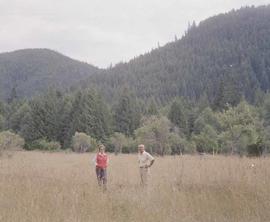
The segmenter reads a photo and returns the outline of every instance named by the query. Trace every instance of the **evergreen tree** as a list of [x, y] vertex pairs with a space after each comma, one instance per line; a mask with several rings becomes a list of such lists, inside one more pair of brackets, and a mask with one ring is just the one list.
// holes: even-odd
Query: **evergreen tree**
[[4, 126], [5, 122], [4, 118], [0, 113], [0, 131], [3, 131], [4, 130]]
[[135, 130], [139, 127], [141, 115], [139, 111], [139, 109], [137, 105], [136, 99], [126, 88], [119, 99], [119, 100], [114, 112], [114, 121], [115, 131], [118, 132], [122, 133], [128, 136], [134, 135], [133, 134], [134, 130]]
[[15, 98], [12, 102], [8, 103], [6, 103], [5, 108], [5, 128], [8, 129], [12, 129], [12, 125], [13, 117], [18, 110], [19, 110], [21, 106], [24, 102], [25, 101], [15, 100]]
[[[92, 117], [89, 118], [89, 123], [87, 128], [89, 133], [89, 135], [93, 135], [94, 137], [95, 138], [104, 142], [108, 137], [111, 133], [111, 118], [109, 110], [107, 106], [103, 101], [102, 97], [95, 92], [88, 91], [86, 95], [86, 96], [90, 97], [89, 93], [93, 95], [93, 104], [88, 104], [89, 109], [89, 113], [92, 111]], [[92, 110], [91, 106], [92, 105], [94, 105]]]
[[69, 132], [71, 124], [70, 113], [71, 113], [72, 105], [72, 101], [73, 103], [72, 97], [68, 95], [68, 96], [65, 97], [63, 101], [63, 104], [60, 110], [61, 116], [60, 127], [59, 125], [60, 130], [57, 141], [59, 141], [60, 144], [62, 148], [68, 148], [70, 144], [69, 145], [70, 140], [69, 135], [70, 137]]
[[16, 84], [14, 87], [13, 86], [9, 97], [7, 101], [8, 103], [9, 104], [13, 102], [18, 99], [17, 91], [16, 88]]
[[264, 121], [266, 126], [270, 126], [270, 94], [268, 94], [270, 93], [266, 94], [263, 105], [263, 115]]
[[184, 133], [188, 133], [188, 121], [187, 108], [185, 102], [181, 99], [176, 99], [172, 104], [169, 111], [168, 117], [170, 121], [174, 124]]
[[148, 104], [147, 115], [157, 115], [158, 114], [158, 110], [155, 100], [152, 98], [149, 105]]
[[50, 141], [57, 141], [61, 132], [61, 126], [62, 120], [61, 116], [62, 116], [61, 110], [63, 106], [63, 96], [60, 92], [51, 89], [48, 93], [42, 96], [34, 98], [29, 104], [30, 106], [30, 115], [31, 119], [29, 119], [28, 123], [24, 131], [24, 136], [27, 142], [30, 142], [39, 139], [45, 138]]
[[15, 132], [19, 134], [23, 134], [25, 129], [27, 126], [28, 122], [29, 122], [31, 117], [30, 114], [31, 109], [28, 103], [27, 102], [23, 102], [14, 113], [10, 116], [10, 120], [9, 127], [11, 129]]
[[0, 114], [3, 115], [5, 114], [5, 106], [4, 102], [0, 101]]
[[0, 102], [0, 131], [4, 130], [5, 126], [5, 116], [4, 118], [5, 112], [5, 106], [3, 102], [1, 100]]
[[72, 106], [70, 116], [71, 124], [69, 133], [69, 137], [73, 136], [77, 132], [83, 132], [98, 140], [105, 141], [111, 133], [111, 119], [110, 114], [108, 108], [99, 95], [95, 91], [91, 90], [87, 90], [82, 92], [80, 91], [76, 94], [74, 102]]
[[227, 106], [227, 101], [225, 97], [225, 84], [223, 80], [221, 80], [219, 84], [218, 90], [215, 98], [213, 104], [213, 109], [216, 110], [224, 110]]

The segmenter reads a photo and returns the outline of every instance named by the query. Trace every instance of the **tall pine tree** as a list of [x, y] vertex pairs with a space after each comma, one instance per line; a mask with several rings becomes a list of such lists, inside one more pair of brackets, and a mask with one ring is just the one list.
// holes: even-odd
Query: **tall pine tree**
[[114, 115], [114, 123], [115, 131], [118, 132], [122, 133], [128, 136], [134, 135], [133, 134], [135, 129], [139, 127], [141, 115], [139, 111], [139, 107], [137, 105], [136, 98], [126, 89], [125, 88], [118, 102], [118, 103], [115, 108]]

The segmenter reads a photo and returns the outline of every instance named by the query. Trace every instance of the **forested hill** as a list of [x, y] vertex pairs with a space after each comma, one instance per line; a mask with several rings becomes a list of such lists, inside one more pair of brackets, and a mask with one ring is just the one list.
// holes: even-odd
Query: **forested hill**
[[267, 91], [270, 87], [270, 6], [257, 7], [259, 8], [251, 7], [243, 8], [239, 10], [215, 16], [203, 21], [198, 25], [192, 24], [182, 38], [136, 58], [127, 63], [121, 63], [110, 69], [106, 70], [102, 73], [98, 75], [92, 75], [85, 86], [97, 88], [101, 92], [106, 95], [106, 98], [110, 101], [118, 96], [123, 87], [131, 89], [141, 99], [146, 100], [154, 98], [159, 104], [165, 104], [173, 98], [177, 96], [183, 96], [192, 99], [198, 99], [202, 96], [207, 97], [212, 105], [221, 106], [227, 103], [233, 104], [238, 103], [241, 98], [245, 97], [248, 101], [253, 102], [261, 91]]
[[87, 78], [93, 73], [99, 71], [96, 67], [69, 58], [54, 51], [46, 49], [26, 49], [24, 50], [19, 50], [14, 52], [4, 53], [0, 54], [0, 98], [8, 99], [11, 96], [29, 97], [40, 92], [44, 91], [50, 87], [55, 87], [59, 89], [68, 88], [79, 81]]
[[191, 99], [207, 98], [212, 106], [221, 108], [227, 103], [235, 105], [244, 97], [253, 104], [259, 95], [270, 88], [270, 5], [260, 7], [249, 7], [219, 15], [210, 18], [197, 25], [195, 23], [189, 26], [184, 36], [180, 39], [135, 58], [127, 63], [120, 63], [112, 68], [101, 70], [88, 64], [73, 60], [56, 52], [45, 49], [29, 49], [0, 54], [0, 98], [7, 99], [15, 95], [30, 97], [46, 90], [50, 86], [60, 89], [74, 87], [96, 88], [109, 101], [116, 101], [124, 88], [128, 88], [139, 98], [147, 102], [154, 101], [160, 105], [166, 105], [176, 97], [181, 96]]

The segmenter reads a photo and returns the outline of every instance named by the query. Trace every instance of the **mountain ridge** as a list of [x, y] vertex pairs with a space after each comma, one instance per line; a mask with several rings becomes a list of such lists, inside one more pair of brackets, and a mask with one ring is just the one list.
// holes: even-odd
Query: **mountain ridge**
[[19, 97], [30, 97], [45, 91], [50, 87], [55, 87], [60, 89], [58, 90], [65, 90], [81, 80], [85, 79], [95, 72], [98, 72], [100, 69], [89, 64], [78, 61], [53, 50], [41, 48], [36, 48], [32, 49], [22, 49], [9, 52], [0, 53], [0, 95], [2, 94], [2, 99], [8, 99], [13, 89], [15, 89]]
[[[236, 104], [243, 96], [249, 101], [254, 103], [256, 91], [266, 92], [270, 87], [270, 37], [270, 5], [257, 7], [246, 7], [211, 17], [199, 23], [199, 25], [191, 25], [184, 36], [180, 39], [174, 42], [169, 43], [162, 47], [153, 50], [132, 60], [127, 63], [121, 63], [110, 69], [105, 70], [101, 74], [90, 76], [88, 82], [84, 82], [84, 86], [96, 88], [104, 93], [109, 101], [117, 97], [122, 90], [123, 85], [131, 90], [140, 98], [144, 100], [148, 100], [154, 97], [157, 102], [165, 105], [175, 97], [182, 96], [192, 100], [197, 100], [203, 95], [207, 95], [211, 104], [218, 100], [217, 95], [223, 90], [226, 98], [227, 102], [231, 104]], [[103, 91], [106, 89], [107, 93]]]
[[[94, 88], [104, 96], [108, 102], [113, 103], [125, 87], [130, 89], [136, 96], [144, 101], [154, 100], [161, 105], [166, 105], [176, 97], [181, 96], [195, 101], [203, 97], [207, 97], [210, 103], [214, 105], [219, 99], [224, 99], [223, 103], [236, 104], [244, 97], [252, 103], [256, 100], [256, 93], [267, 92], [270, 88], [270, 5], [257, 7], [247, 7], [213, 16], [199, 23], [191, 25], [181, 39], [167, 44], [130, 60], [129, 62], [121, 63], [107, 69], [101, 69], [64, 56], [57, 65], [50, 61], [54, 66], [52, 73], [57, 74], [52, 80], [62, 83], [56, 86], [62, 89], [71, 87]], [[32, 96], [31, 91], [24, 94], [23, 89], [31, 88], [33, 81], [18, 89], [27, 97]], [[71, 80], [60, 81], [66, 70]], [[45, 81], [44, 91], [52, 81]], [[72, 73], [66, 61], [67, 58], [71, 64]], [[76, 73], [82, 74], [76, 79], [72, 78]], [[0, 53], [0, 85], [1, 83], [1, 57]], [[8, 92], [13, 88], [9, 85]]]

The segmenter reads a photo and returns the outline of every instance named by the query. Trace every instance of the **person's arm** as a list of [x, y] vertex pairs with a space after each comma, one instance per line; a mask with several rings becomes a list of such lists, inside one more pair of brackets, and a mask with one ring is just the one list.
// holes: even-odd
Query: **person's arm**
[[94, 166], [97, 166], [97, 156], [95, 155], [93, 159], [92, 158], [92, 162], [96, 165]]
[[149, 168], [154, 164], [155, 160], [153, 156], [149, 154], [148, 153], [148, 158], [150, 162], [150, 163], [147, 167]]
[[149, 163], [148, 168], [150, 168], [153, 164], [155, 161], [155, 159], [153, 159], [150, 161], [150, 165]]

